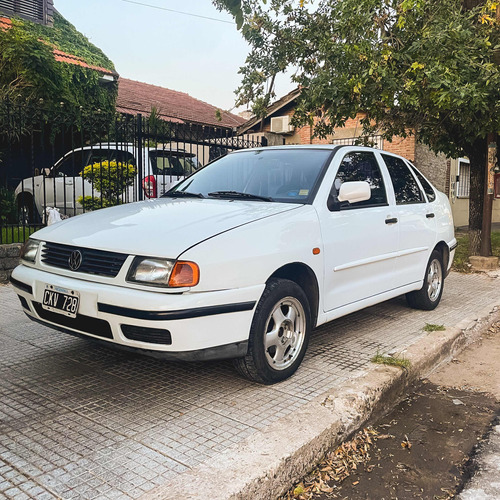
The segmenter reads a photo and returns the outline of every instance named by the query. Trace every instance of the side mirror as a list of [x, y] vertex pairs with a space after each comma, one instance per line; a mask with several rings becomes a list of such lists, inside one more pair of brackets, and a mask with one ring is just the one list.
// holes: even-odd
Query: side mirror
[[43, 170], [43, 174], [46, 178], [47, 177], [50, 175], [51, 171], [51, 169], [49, 168], [44, 168]]
[[339, 202], [347, 201], [350, 203], [355, 203], [368, 200], [371, 198], [371, 189], [369, 183], [365, 181], [353, 181], [351, 182], [346, 182], [341, 185], [338, 197]]

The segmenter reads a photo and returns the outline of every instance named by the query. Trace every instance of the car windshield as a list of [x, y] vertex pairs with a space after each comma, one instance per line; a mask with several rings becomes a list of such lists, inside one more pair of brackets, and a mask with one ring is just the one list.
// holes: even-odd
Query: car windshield
[[331, 154], [331, 150], [285, 149], [268, 149], [266, 150], [251, 150], [230, 154], [212, 163], [178, 184], [168, 193], [171, 197], [175, 192], [184, 191], [209, 197], [252, 200], [259, 201], [275, 201], [291, 203], [306, 203], [310, 202], [322, 168]]
[[198, 167], [197, 160], [194, 154], [186, 153], [179, 151], [157, 150], [151, 151], [150, 149], [149, 157], [153, 175], [186, 176], [194, 172]]

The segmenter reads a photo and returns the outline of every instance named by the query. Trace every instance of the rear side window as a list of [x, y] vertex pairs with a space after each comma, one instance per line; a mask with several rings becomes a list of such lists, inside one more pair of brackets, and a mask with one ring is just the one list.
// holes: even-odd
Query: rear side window
[[158, 150], [154, 151], [150, 151], [149, 156], [152, 173], [156, 175], [173, 176], [187, 176], [197, 169], [196, 158], [194, 155], [184, 153], [179, 154], [169, 151]]
[[382, 156], [387, 167], [392, 180], [397, 204], [402, 204], [421, 203], [425, 202], [423, 194], [419, 187], [415, 178], [404, 161], [399, 158], [382, 154]]
[[420, 182], [426, 194], [429, 201], [429, 202], [433, 202], [436, 198], [436, 195], [434, 190], [431, 185], [415, 167], [410, 163], [408, 163]]
[[341, 209], [350, 208], [359, 208], [386, 205], [387, 203], [386, 191], [379, 165], [373, 153], [369, 152], [353, 152], [346, 155], [340, 164], [334, 184], [334, 191], [338, 197], [341, 185], [345, 182], [358, 181], [365, 181], [369, 183], [371, 190], [371, 199], [356, 203], [351, 205], [347, 202], [342, 202]]

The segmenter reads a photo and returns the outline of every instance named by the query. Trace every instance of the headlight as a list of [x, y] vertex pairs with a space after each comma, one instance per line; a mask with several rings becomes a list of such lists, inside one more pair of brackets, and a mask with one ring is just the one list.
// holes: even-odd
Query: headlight
[[21, 258], [28, 262], [35, 262], [38, 249], [40, 245], [40, 241], [29, 239], [24, 244], [21, 250]]
[[148, 257], [136, 257], [133, 261], [127, 276], [127, 281], [135, 282], [147, 285], [166, 287], [188, 287], [195, 286], [199, 281], [199, 268], [195, 263], [191, 262]]

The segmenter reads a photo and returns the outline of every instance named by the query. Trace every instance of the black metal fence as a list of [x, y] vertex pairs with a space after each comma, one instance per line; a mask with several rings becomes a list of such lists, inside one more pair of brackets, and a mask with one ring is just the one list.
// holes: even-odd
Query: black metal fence
[[238, 136], [232, 130], [191, 123], [169, 122], [161, 120], [154, 112], [149, 116], [119, 114], [106, 117], [99, 112], [65, 113], [64, 109], [47, 112], [40, 106], [14, 105], [0, 102], [0, 243], [22, 242], [34, 231], [46, 224], [57, 211], [62, 218], [74, 216], [92, 210], [129, 202], [158, 197], [192, 172], [211, 161], [231, 151], [263, 145], [249, 136]]

